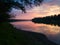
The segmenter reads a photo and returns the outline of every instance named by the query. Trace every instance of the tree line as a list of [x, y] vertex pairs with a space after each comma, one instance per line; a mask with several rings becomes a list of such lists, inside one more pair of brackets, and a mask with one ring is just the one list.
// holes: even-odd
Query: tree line
[[31, 20], [34, 22], [37, 23], [43, 23], [48, 24], [52, 24], [56, 25], [56, 24], [60, 25], [59, 22], [60, 24], [60, 14], [56, 15], [55, 13], [55, 15], [43, 17], [42, 18], [38, 17]]

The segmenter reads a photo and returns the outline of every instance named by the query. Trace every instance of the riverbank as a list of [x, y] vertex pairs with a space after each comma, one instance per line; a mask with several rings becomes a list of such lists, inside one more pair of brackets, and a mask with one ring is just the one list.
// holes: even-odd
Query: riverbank
[[57, 45], [57, 44], [49, 40], [48, 39], [44, 34], [32, 32], [24, 31], [20, 29], [21, 30], [19, 30], [14, 27], [13, 28], [13, 24], [12, 26], [9, 22], [2, 22], [4, 23], [0, 23], [0, 45]]

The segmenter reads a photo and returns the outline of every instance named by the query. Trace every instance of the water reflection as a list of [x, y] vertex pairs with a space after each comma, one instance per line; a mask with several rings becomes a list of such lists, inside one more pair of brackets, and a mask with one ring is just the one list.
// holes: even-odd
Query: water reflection
[[27, 31], [31, 31], [39, 33], [41, 33], [45, 34], [48, 38], [56, 43], [60, 44], [60, 27], [56, 25], [57, 26], [52, 25], [42, 24], [43, 23], [40, 24], [34, 23], [30, 21], [26, 21], [22, 22], [16, 22], [10, 23], [14, 25], [14, 27], [16, 27], [18, 29], [26, 30]]

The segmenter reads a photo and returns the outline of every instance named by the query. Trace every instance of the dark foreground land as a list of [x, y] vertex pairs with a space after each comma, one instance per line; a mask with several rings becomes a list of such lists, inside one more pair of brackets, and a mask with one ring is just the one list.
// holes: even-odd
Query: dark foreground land
[[9, 23], [7, 22], [2, 22], [4, 23], [0, 23], [0, 45], [57, 45], [57, 44], [49, 40], [48, 39], [44, 34], [39, 33], [31, 32], [20, 30], [19, 30], [14, 27]]

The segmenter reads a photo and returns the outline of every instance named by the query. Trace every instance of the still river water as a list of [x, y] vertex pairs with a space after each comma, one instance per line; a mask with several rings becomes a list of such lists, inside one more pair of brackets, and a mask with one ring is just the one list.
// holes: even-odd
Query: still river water
[[18, 28], [16, 29], [21, 29], [26, 31], [30, 31], [34, 32], [41, 33], [45, 34], [48, 38], [49, 39], [54, 42], [60, 45], [60, 27], [59, 26], [49, 25], [40, 23], [42, 24], [33, 23], [32, 21], [19, 21], [21, 22], [16, 22], [10, 23], [14, 25], [14, 27]]

